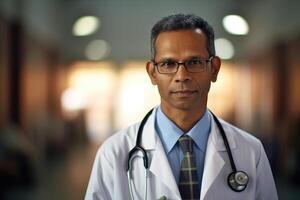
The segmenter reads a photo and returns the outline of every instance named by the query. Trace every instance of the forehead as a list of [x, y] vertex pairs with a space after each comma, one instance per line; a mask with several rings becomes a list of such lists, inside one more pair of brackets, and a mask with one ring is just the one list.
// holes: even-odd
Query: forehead
[[[157, 56], [161, 55], [165, 56], [165, 54], [177, 56], [199, 56], [203, 55], [204, 56], [208, 55], [207, 48], [207, 38], [204, 32], [199, 29], [195, 29], [193, 30], [180, 30], [164, 32], [160, 33], [157, 38], [155, 44], [156, 50], [156, 54]], [[197, 54], [195, 55], [188, 55], [190, 54]]]

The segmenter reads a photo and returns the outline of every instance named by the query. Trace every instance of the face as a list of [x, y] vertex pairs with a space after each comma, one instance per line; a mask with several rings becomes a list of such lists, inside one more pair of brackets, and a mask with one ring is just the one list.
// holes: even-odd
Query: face
[[[147, 71], [153, 84], [158, 86], [158, 88], [161, 98], [161, 103], [162, 109], [167, 110], [173, 109], [188, 110], [202, 109], [206, 107], [208, 94], [211, 81], [216, 81], [218, 72], [220, 68], [220, 59], [216, 56], [208, 66], [204, 72], [193, 73], [187, 72], [183, 65], [180, 65], [177, 72], [173, 74], [160, 74], [152, 62], [147, 62]], [[201, 30], [197, 29], [195, 30], [182, 30], [166, 32], [163, 32], [159, 34], [156, 40], [156, 51], [155, 62], [159, 62], [169, 60], [180, 62], [184, 62], [192, 58], [197, 58], [208, 59], [210, 56], [206, 48], [207, 40], [206, 35]]]

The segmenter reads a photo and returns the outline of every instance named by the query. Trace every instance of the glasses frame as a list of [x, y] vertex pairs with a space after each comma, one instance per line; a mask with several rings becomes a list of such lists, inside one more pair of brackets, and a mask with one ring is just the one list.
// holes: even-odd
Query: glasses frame
[[[160, 72], [159, 68], [158, 67], [159, 64], [164, 62], [166, 61], [157, 62], [156, 63], [154, 59], [151, 60], [151, 61], [157, 69], [157, 71], [161, 74], [173, 74], [177, 73], [180, 66], [181, 65], [183, 65], [186, 71], [190, 73], [200, 73], [206, 70], [204, 68], [202, 71], [196, 72], [190, 72], [186, 66], [189, 61], [190, 61], [192, 60], [188, 60], [184, 62], [182, 62], [172, 61], [175, 62], [177, 65], [177, 67], [175, 72], [165, 73], [167, 72]], [[207, 63], [211, 63], [215, 56], [210, 56], [209, 58], [205, 59], [197, 59], [200, 61], [204, 61], [206, 63], [206, 67], [207, 67]]]

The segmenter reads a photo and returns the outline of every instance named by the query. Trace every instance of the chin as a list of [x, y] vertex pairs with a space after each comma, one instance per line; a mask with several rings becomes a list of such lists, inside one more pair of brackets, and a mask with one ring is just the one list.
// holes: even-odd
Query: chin
[[179, 102], [175, 104], [174, 107], [180, 110], [186, 111], [190, 111], [192, 110], [194, 111], [200, 108], [202, 106], [198, 105], [194, 105], [190, 103], [186, 102], [180, 102], [179, 104]]
[[180, 110], [186, 112], [195, 111], [203, 109], [203, 106], [206, 106], [206, 103], [202, 101], [204, 101], [204, 99], [195, 99], [191, 101], [175, 99], [169, 99], [161, 98], [161, 103], [162, 107], [163, 107], [168, 110]]

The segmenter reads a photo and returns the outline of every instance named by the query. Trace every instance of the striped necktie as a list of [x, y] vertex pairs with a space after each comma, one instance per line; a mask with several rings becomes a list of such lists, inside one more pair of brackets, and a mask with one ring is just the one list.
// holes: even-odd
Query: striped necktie
[[200, 197], [200, 189], [198, 180], [198, 176], [197, 172], [195, 155], [193, 153], [193, 142], [192, 138], [186, 135], [179, 137], [179, 144], [183, 152], [184, 156], [183, 161], [182, 159], [181, 165], [179, 181], [179, 189], [181, 196], [183, 200], [190, 200], [199, 199]]

